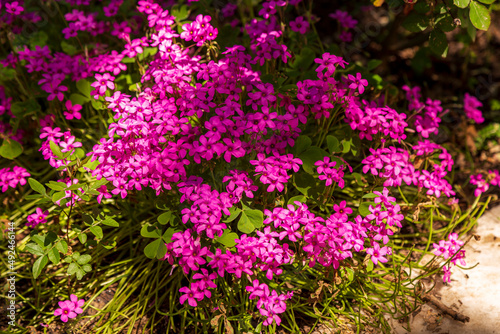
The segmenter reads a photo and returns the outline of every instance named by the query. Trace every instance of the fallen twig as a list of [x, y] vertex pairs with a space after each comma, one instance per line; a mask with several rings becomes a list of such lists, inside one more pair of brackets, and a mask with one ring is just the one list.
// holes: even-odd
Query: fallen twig
[[470, 321], [470, 318], [452, 309], [444, 304], [438, 299], [434, 296], [429, 294], [427, 294], [423, 296], [422, 297], [423, 300], [431, 303], [436, 306], [439, 310], [446, 314], [450, 316], [454, 319], [460, 321], [464, 323]]

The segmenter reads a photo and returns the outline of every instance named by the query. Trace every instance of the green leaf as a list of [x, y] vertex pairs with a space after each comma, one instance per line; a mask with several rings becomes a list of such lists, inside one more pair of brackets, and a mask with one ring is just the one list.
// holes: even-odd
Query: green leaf
[[447, 32], [451, 31], [455, 29], [454, 21], [450, 14], [446, 13], [444, 14], [438, 15], [435, 19], [435, 27], [440, 29], [445, 32]]
[[82, 255], [77, 259], [76, 260], [78, 264], [82, 265], [86, 264], [91, 260], [91, 256], [89, 254], [86, 254]]
[[161, 238], [162, 234], [162, 231], [158, 226], [154, 225], [144, 225], [141, 229], [141, 236], [148, 238]]
[[115, 227], [119, 227], [119, 223], [114, 220], [113, 218], [108, 217], [102, 221], [100, 222], [103, 224], [107, 226]]
[[77, 48], [69, 43], [63, 40], [60, 44], [63, 51], [65, 53], [69, 55], [73, 55], [77, 53]]
[[53, 154], [60, 159], [62, 159], [64, 158], [63, 154], [60, 149], [60, 148], [55, 142], [51, 141], [50, 142], [50, 148]]
[[318, 187], [316, 184], [316, 179], [312, 175], [305, 173], [298, 173], [294, 175], [294, 184], [297, 190], [301, 193], [308, 198], [317, 198], [322, 191], [322, 187]]
[[65, 190], [67, 187], [65, 183], [63, 182], [50, 181], [47, 185], [48, 188], [58, 191]]
[[33, 98], [26, 101], [20, 102], [16, 102], [11, 105], [11, 111], [16, 117], [21, 118], [26, 116], [29, 114], [34, 113], [41, 110], [41, 107], [36, 100], [36, 99]]
[[309, 68], [312, 64], [313, 63], [316, 56], [314, 51], [307, 47], [303, 47], [299, 55], [297, 55], [295, 60], [291, 66], [292, 68], [300, 70], [305, 70]]
[[242, 216], [239, 221], [237, 226], [239, 231], [240, 231], [243, 233], [249, 234], [255, 230], [255, 228], [251, 222], [250, 222], [246, 216]]
[[185, 5], [175, 5], [172, 9], [171, 14], [176, 18], [174, 19], [178, 22], [180, 22], [188, 18], [189, 12], [189, 10], [187, 6]]
[[303, 164], [302, 166], [305, 171], [310, 174], [314, 174], [316, 172], [314, 171], [315, 167], [314, 164], [318, 161], [323, 160], [324, 156], [325, 157], [330, 155], [324, 150], [317, 147], [312, 147], [298, 156], [302, 160]]
[[374, 265], [371, 259], [369, 259], [366, 264], [366, 268], [367, 272], [369, 272], [373, 271], [374, 267]]
[[355, 179], [357, 184], [366, 188], [367, 184], [365, 179], [364, 181], [362, 175], [356, 172], [355, 172], [351, 174], [354, 178]]
[[59, 191], [61, 192], [57, 192], [53, 194], [52, 199], [52, 200], [54, 203], [58, 201], [66, 196], [66, 193], [63, 191]]
[[92, 268], [90, 264], [84, 264], [82, 267], [82, 268], [85, 272], [89, 272], [92, 271]]
[[41, 246], [35, 243], [28, 243], [24, 249], [34, 255], [41, 256], [45, 255]]
[[121, 62], [126, 64], [129, 63], [135, 63], [135, 58], [125, 57], [123, 58], [122, 58]]
[[376, 59], [372, 59], [368, 61], [366, 68], [369, 71], [371, 71], [379, 66], [383, 63], [382, 60]]
[[222, 222], [229, 223], [233, 221], [239, 216], [242, 211], [242, 210], [236, 207], [231, 207], [229, 210], [231, 215]]
[[369, 207], [371, 206], [375, 207], [376, 204], [373, 202], [364, 202], [362, 203], [361, 203], [358, 209], [360, 214], [364, 217], [365, 217], [372, 213], [370, 212]]
[[246, 216], [255, 228], [259, 228], [263, 226], [263, 220], [264, 220], [263, 216], [263, 212], [259, 210], [245, 210], [242, 212], [242, 216]]
[[327, 139], [327, 145], [329, 150], [331, 154], [337, 153], [341, 151], [339, 140], [336, 137], [329, 135], [325, 138]]
[[470, 11], [469, 13], [471, 22], [477, 29], [487, 31], [490, 25], [491, 19], [490, 14], [487, 8], [483, 5], [473, 0], [472, 0], [470, 4]]
[[293, 197], [288, 200], [287, 204], [294, 204], [295, 201], [302, 202], [300, 203], [305, 203], [306, 201], [306, 197], [302, 195], [298, 195]]
[[230, 247], [234, 247], [236, 244], [235, 239], [237, 239], [239, 237], [237, 233], [231, 232], [229, 231], [231, 230], [226, 229], [221, 237], [215, 237], [215, 240], [220, 243], [230, 248]]
[[431, 33], [430, 35], [429, 42], [429, 46], [432, 52], [439, 56], [443, 57], [443, 58], [447, 56], [448, 50], [449, 48], [447, 38], [445, 34], [442, 30], [438, 29], [434, 29]]
[[344, 270], [345, 270], [344, 272], [345, 276], [349, 282], [352, 282], [354, 278], [354, 270], [348, 267], [345, 267]]
[[497, 0], [478, 0], [478, 1], [483, 3], [486, 4], [491, 4], [495, 2]]
[[46, 32], [42, 31], [43, 30], [38, 30], [31, 34], [29, 38], [30, 49], [35, 49], [36, 45], [41, 47], [47, 45], [47, 40], [48, 42], [49, 37]]
[[55, 246], [58, 251], [63, 254], [66, 254], [68, 251], [68, 246], [66, 241], [61, 239]]
[[72, 275], [76, 273], [78, 269], [79, 269], [77, 264], [73, 262], [68, 266], [67, 273], [70, 275]]
[[50, 231], [51, 232], [48, 232], [45, 238], [44, 242], [44, 246], [46, 247], [52, 244], [58, 237], [54, 232]]
[[33, 278], [36, 279], [40, 274], [43, 268], [47, 265], [48, 261], [48, 257], [46, 256], [41, 256], [43, 257], [39, 257], [34, 263], [32, 271], [33, 273]]
[[348, 140], [342, 140], [342, 147], [343, 145], [342, 153], [344, 153], [344, 154], [349, 152], [351, 148], [351, 146], [352, 140], [346, 141]]
[[78, 104], [83, 106], [86, 103], [90, 101], [90, 98], [89, 98], [77, 93], [73, 93], [75, 94], [71, 94], [69, 98], [72, 103], [72, 105]]
[[429, 23], [429, 17], [426, 16], [422, 14], [420, 14], [414, 12], [410, 14], [409, 14], [403, 22], [402, 25], [405, 29], [411, 32], [419, 32], [423, 31], [428, 27]]
[[87, 236], [85, 233], [82, 233], [78, 235], [78, 237], [79, 241], [83, 244], [85, 244], [85, 241], [86, 243], [88, 237]]
[[52, 248], [47, 254], [50, 261], [55, 265], [57, 265], [60, 261], [60, 256], [59, 252], [56, 248]]
[[367, 199], [375, 198], [379, 197], [379, 196], [373, 193], [368, 193], [369, 194], [365, 194], [364, 196], [361, 197], [363, 198], [369, 198]]
[[165, 255], [167, 251], [167, 248], [162, 238], [159, 238], [150, 243], [145, 247], [144, 252], [146, 256], [147, 257], [151, 259], [157, 258], [158, 259], [162, 259]]
[[468, 7], [471, 0], [453, 0], [454, 5], [455, 5], [460, 8], [464, 8]]
[[420, 1], [414, 5], [414, 9], [417, 13], [424, 14], [429, 12], [430, 10], [430, 5], [425, 1]]
[[180, 231], [174, 228], [170, 227], [164, 233], [162, 237], [162, 238], [166, 243], [170, 243], [171, 241], [172, 236], [177, 232], [179, 232]]
[[302, 135], [298, 137], [293, 148], [296, 156], [307, 150], [311, 145], [312, 144], [312, 140], [307, 136], [304, 136]]
[[36, 180], [32, 178], [29, 178], [28, 181], [30, 185], [31, 188], [38, 193], [43, 194], [41, 195], [46, 195], [46, 191], [44, 186]]
[[165, 225], [169, 223], [173, 220], [174, 216], [173, 218], [172, 212], [168, 211], [162, 214], [157, 218], [158, 222], [162, 225]]
[[103, 237], [103, 232], [101, 227], [99, 226], [92, 226], [88, 229], [99, 239], [102, 239]]
[[4, 157], [4, 158], [12, 160], [22, 154], [23, 150], [23, 148], [21, 144], [16, 141], [12, 139], [8, 138], [4, 139], [2, 144], [0, 147], [0, 156]]
[[34, 235], [30, 238], [34, 241], [39, 245], [42, 247], [45, 247], [45, 236], [36, 234], [38, 235]]
[[80, 91], [84, 97], [86, 97], [90, 99], [91, 86], [89, 82], [85, 79], [80, 79], [76, 84], [78, 91]]

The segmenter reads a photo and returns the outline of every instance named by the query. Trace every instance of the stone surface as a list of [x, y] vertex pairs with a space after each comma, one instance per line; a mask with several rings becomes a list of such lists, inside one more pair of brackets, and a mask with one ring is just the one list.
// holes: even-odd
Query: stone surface
[[473, 270], [463, 270], [457, 267], [452, 268], [451, 282], [445, 285], [439, 276], [433, 293], [443, 304], [460, 313], [470, 318], [469, 322], [463, 323], [443, 314], [440, 310], [429, 303], [423, 306], [418, 314], [409, 319], [411, 332], [404, 329], [403, 325], [393, 321], [394, 334], [444, 333], [451, 334], [500, 334], [500, 205], [489, 210], [479, 219], [474, 233], [480, 236], [480, 240], [473, 239], [465, 246], [467, 267], [471, 267], [478, 264]]

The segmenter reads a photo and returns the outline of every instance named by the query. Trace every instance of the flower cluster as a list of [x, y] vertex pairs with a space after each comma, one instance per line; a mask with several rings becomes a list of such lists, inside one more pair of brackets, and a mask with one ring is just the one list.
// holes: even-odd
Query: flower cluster
[[10, 186], [10, 188], [15, 188], [19, 185], [24, 186], [26, 183], [26, 177], [29, 177], [30, 175], [24, 167], [14, 166], [12, 169], [8, 167], [0, 169], [0, 184], [1, 192], [6, 192]]
[[206, 41], [210, 41], [215, 40], [218, 34], [218, 30], [210, 24], [211, 18], [210, 16], [204, 16], [200, 14], [196, 18], [194, 22], [185, 24], [181, 27], [184, 31], [179, 36], [186, 41], [191, 41], [196, 42], [196, 46], [202, 46]]
[[92, 36], [96, 36], [104, 33], [108, 31], [109, 27], [104, 21], [97, 21], [96, 19], [99, 13], [93, 13], [87, 14], [82, 11], [77, 10], [73, 8], [73, 11], [65, 15], [66, 22], [69, 22], [68, 27], [64, 28], [62, 32], [63, 32], [65, 39], [77, 36], [79, 31], [84, 31], [89, 32]]
[[46, 219], [49, 213], [48, 210], [44, 211], [43, 212], [41, 208], [36, 208], [36, 210], [34, 214], [28, 215], [27, 219], [28, 221], [25, 225], [33, 228], [37, 226], [38, 224], [42, 223], [46, 223], [47, 221]]
[[291, 176], [287, 173], [291, 168], [294, 172], [298, 172], [302, 163], [301, 159], [294, 158], [292, 154], [289, 154], [281, 156], [275, 152], [273, 156], [266, 157], [263, 153], [259, 153], [256, 160], [250, 160], [250, 164], [254, 165], [256, 174], [260, 176], [260, 181], [264, 184], [269, 184], [266, 192], [273, 192], [274, 190], [278, 190], [278, 192], [283, 192], [285, 184], [286, 184]]
[[474, 196], [478, 197], [479, 196], [490, 188], [490, 185], [500, 186], [500, 172], [497, 170], [489, 170], [485, 179], [482, 173], [470, 175], [470, 183], [476, 186], [476, 188], [474, 192]]
[[338, 166], [338, 168], [335, 168], [337, 161], [330, 161], [330, 157], [325, 157], [322, 161], [318, 161], [313, 165], [317, 166], [317, 171], [319, 175], [319, 180], [326, 180], [326, 186], [330, 186], [334, 182], [338, 184], [341, 189], [343, 189], [345, 184], [343, 177], [344, 177], [344, 173], [345, 165]]
[[370, 173], [386, 179], [383, 186], [401, 186], [403, 181], [409, 185], [415, 183], [415, 167], [411, 164], [409, 152], [401, 148], [389, 147], [387, 148], [380, 148], [376, 150], [370, 148], [369, 150], [371, 154], [365, 158], [362, 162], [364, 164], [363, 169], [364, 174], [370, 172]]
[[433, 253], [437, 256], [442, 256], [446, 260], [451, 258], [450, 263], [446, 266], [443, 267], [444, 274], [443, 279], [444, 282], [451, 282], [451, 264], [456, 265], [458, 261], [462, 266], [466, 266], [465, 257], [465, 249], [460, 249], [464, 244], [464, 242], [458, 239], [458, 233], [452, 233], [448, 236], [448, 240], [442, 240], [437, 243], [433, 243], [434, 248]]
[[77, 141], [75, 136], [72, 136], [70, 131], [61, 132], [61, 128], [57, 127], [52, 128], [52, 123], [50, 120], [49, 123], [41, 129], [40, 139], [45, 139], [39, 151], [41, 151], [43, 155], [45, 160], [49, 160], [49, 163], [52, 167], [57, 168], [68, 164], [70, 160], [58, 158], [52, 150], [50, 146], [50, 141], [60, 147], [62, 153], [68, 152], [71, 154], [73, 154], [77, 148], [82, 147], [82, 143]]
[[409, 103], [408, 108], [409, 112], [415, 110], [416, 114], [414, 118], [414, 127], [417, 133], [421, 134], [423, 138], [428, 138], [430, 134], [437, 134], [441, 117], [445, 112], [441, 106], [441, 101], [428, 98], [425, 103], [421, 101], [420, 87], [411, 88], [406, 85], [402, 87], [406, 92], [406, 97]]
[[84, 299], [78, 299], [77, 295], [71, 294], [69, 300], [61, 301], [58, 302], [59, 308], [54, 311], [54, 316], [61, 316], [61, 321], [66, 322], [70, 319], [76, 318], [79, 313], [80, 315], [83, 311], [82, 307], [85, 303]]
[[352, 33], [348, 30], [354, 29], [358, 22], [358, 21], [353, 18], [347, 11], [337, 10], [333, 13], [329, 14], [329, 17], [338, 21], [342, 30], [339, 35], [339, 39], [343, 42], [351, 42], [353, 38]]
[[[386, 106], [384, 107], [377, 107], [376, 102], [367, 102], [365, 101], [361, 104], [353, 100], [348, 106], [346, 110], [346, 122], [348, 122], [353, 130], [358, 130], [360, 138], [363, 139], [374, 140], [374, 137], [379, 136], [389, 137], [397, 140], [400, 142], [406, 138], [405, 130], [408, 125], [405, 120], [407, 116], [403, 113], [399, 113], [395, 110]], [[380, 141], [385, 142], [386, 138], [382, 137]]]
[[275, 289], [270, 292], [269, 287], [266, 283], [261, 283], [257, 280], [252, 281], [252, 286], [246, 286], [246, 290], [250, 293], [249, 298], [252, 299], [258, 299], [257, 304], [260, 314], [266, 317], [266, 319], [263, 324], [267, 326], [271, 325], [275, 321], [277, 325], [281, 325], [281, 318], [277, 315], [286, 311], [286, 300], [292, 298], [294, 292], [290, 292], [285, 294], [278, 294]]
[[[443, 192], [448, 197], [454, 196], [456, 192], [452, 191], [452, 187], [445, 178], [450, 170], [451, 171], [454, 163], [452, 158], [445, 148], [439, 145], [426, 140], [419, 142], [413, 148], [416, 156], [424, 156], [431, 167], [431, 171], [423, 170], [419, 170], [415, 171], [416, 181], [415, 185], [416, 185], [420, 188], [427, 188], [427, 195], [434, 195], [439, 198]], [[436, 157], [434, 152], [441, 149], [441, 153]]]
[[482, 113], [478, 108], [483, 106], [483, 105], [477, 98], [472, 96], [467, 93], [465, 93], [464, 100], [464, 109], [466, 116], [472, 120], [477, 123], [483, 123], [484, 121], [484, 117], [483, 119]]

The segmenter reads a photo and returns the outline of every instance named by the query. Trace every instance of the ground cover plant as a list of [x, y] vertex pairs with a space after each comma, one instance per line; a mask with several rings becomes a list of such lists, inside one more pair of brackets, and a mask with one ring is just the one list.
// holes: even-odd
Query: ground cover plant
[[[493, 112], [498, 102], [479, 98], [473, 82], [451, 96], [434, 97], [427, 84], [401, 74], [396, 80], [383, 76], [398, 50], [415, 48], [408, 71], [421, 75], [446, 56], [455, 40], [470, 47], [461, 56], [471, 58], [478, 30], [487, 31], [498, 5], [491, 1], [379, 1], [344, 5], [313, 1], [109, 1], [70, 0], [66, 1], [1, 2], [2, 47], [0, 101], [2, 140], [0, 170], [4, 256], [2, 276], [8, 279], [15, 273], [15, 285], [8, 280], [1, 294], [6, 297], [5, 314], [12, 303], [17, 309], [0, 329], [14, 333], [35, 332], [78, 333], [244, 333], [311, 332], [321, 326], [390, 332], [388, 316], [406, 323], [431, 290], [421, 283], [438, 275], [450, 283], [452, 265], [466, 266], [465, 238], [493, 199], [500, 177], [493, 163], [478, 165], [480, 146], [499, 138]], [[369, 44], [359, 25], [367, 20], [369, 11], [375, 15], [378, 29]], [[477, 129], [481, 135], [471, 141], [470, 132]]]

